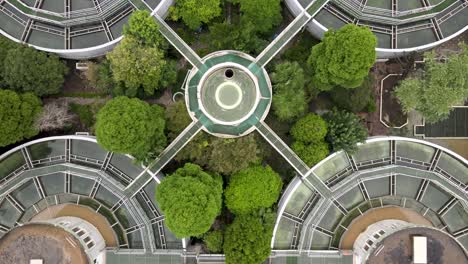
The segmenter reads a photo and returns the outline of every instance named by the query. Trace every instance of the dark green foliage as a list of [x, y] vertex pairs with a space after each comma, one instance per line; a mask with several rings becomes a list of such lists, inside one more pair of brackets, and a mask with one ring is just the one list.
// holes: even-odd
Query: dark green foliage
[[5, 90], [0, 90], [0, 147], [6, 146], [13, 143], [32, 137], [38, 134], [38, 130], [35, 128], [34, 123], [42, 109], [40, 99], [31, 93], [18, 94], [13, 91]]
[[363, 142], [367, 139], [368, 133], [367, 129], [362, 125], [360, 117], [352, 113], [344, 111], [334, 111], [327, 114], [326, 119], [328, 123], [328, 132], [327, 139], [333, 147], [333, 151], [338, 151], [342, 149], [346, 151], [351, 154], [355, 152], [357, 148], [356, 143]]
[[167, 227], [173, 232], [176, 237], [181, 238], [193, 236], [198, 236], [209, 230], [215, 219], [220, 214], [222, 202], [222, 179], [218, 176], [213, 176], [205, 172], [198, 166], [194, 164], [186, 163], [184, 167], [179, 169], [174, 173], [166, 177], [156, 189], [156, 199], [161, 209], [164, 213]]
[[[355, 113], [363, 111], [367, 112], [371, 112], [375, 111], [375, 101], [373, 91], [373, 78], [370, 74], [360, 86], [354, 89], [350, 89], [339, 87], [333, 88], [330, 92], [333, 102], [341, 109], [347, 110]], [[374, 111], [368, 111], [372, 109]]]
[[4, 71], [5, 68], [4, 61], [7, 55], [10, 50], [18, 47], [20, 45], [13, 41], [12, 41], [5, 37], [1, 36], [0, 37], [0, 88], [4, 87], [6, 84], [3, 79]]
[[282, 187], [282, 181], [279, 175], [269, 166], [265, 167], [259, 165], [247, 168], [236, 173], [231, 176], [229, 184], [225, 191], [226, 205], [230, 211], [236, 214], [243, 214], [255, 212], [262, 208], [269, 208], [277, 201]]
[[111, 92], [116, 85], [113, 79], [111, 67], [109, 60], [105, 60], [98, 64], [92, 63], [88, 65], [87, 77], [91, 85], [95, 88], [102, 93], [107, 93]]
[[307, 108], [307, 100], [305, 92], [305, 79], [304, 72], [300, 65], [296, 62], [287, 62], [276, 65], [275, 72], [272, 73], [271, 78], [273, 85], [273, 100], [272, 105], [276, 115], [277, 115], [279, 120], [284, 121], [292, 119], [303, 114]]
[[178, 154], [175, 159], [179, 161], [184, 160], [189, 160], [207, 168], [211, 171], [217, 172], [226, 175], [230, 175], [251, 165], [260, 163], [264, 155], [263, 151], [257, 143], [257, 140], [255, 134], [250, 134], [243, 137], [232, 139], [228, 139], [213, 137], [206, 134], [199, 134], [185, 147]]
[[266, 33], [273, 29], [275, 26], [279, 25], [282, 19], [281, 10], [280, 0], [231, 0], [231, 2], [240, 4], [240, 9], [242, 13], [241, 22], [249, 22], [255, 25], [257, 31], [261, 33]]
[[296, 141], [300, 141], [304, 143], [309, 143], [316, 142], [322, 140], [326, 136], [327, 132], [327, 123], [319, 116], [315, 114], [308, 114], [302, 118], [297, 121], [291, 129], [291, 134]]
[[168, 132], [168, 138], [171, 140], [175, 139], [192, 121], [188, 113], [186, 105], [184, 100], [180, 100], [172, 104], [167, 107], [165, 113], [166, 125]]
[[220, 16], [222, 10], [220, 6], [221, 5], [220, 0], [175, 0], [175, 6], [170, 7], [171, 17], [173, 20], [177, 20], [181, 19], [190, 29], [194, 30], [201, 26], [202, 24], [207, 23], [216, 17]]
[[130, 154], [141, 160], [145, 158], [151, 150], [153, 155], [160, 152], [166, 144], [166, 138], [164, 134], [165, 124], [163, 109], [159, 106], [146, 103], [137, 99], [130, 99], [126, 97], [116, 97], [101, 108], [97, 116], [96, 129], [96, 134], [98, 142], [105, 150], [121, 153]]
[[267, 46], [267, 42], [258, 36], [256, 27], [253, 23], [249, 22], [243, 22], [239, 24], [229, 24], [225, 22], [223, 23], [216, 23], [209, 27], [210, 33], [206, 41], [210, 43], [210, 45], [215, 50], [236, 50], [251, 54], [260, 52]]
[[300, 141], [293, 142], [292, 148], [295, 153], [309, 166], [311, 167], [319, 162], [325, 158], [326, 158], [329, 153], [328, 145], [322, 138], [322, 140], [307, 144]]
[[331, 30], [327, 31], [321, 43], [314, 46], [308, 61], [312, 68], [314, 85], [321, 90], [329, 90], [334, 86], [339, 86], [347, 88], [354, 88], [360, 85], [368, 74], [369, 69], [374, 63], [376, 59], [376, 53], [375, 51], [377, 40], [373, 33], [367, 27], [361, 27], [351, 24], [344, 26], [337, 31]]
[[222, 230], [217, 230], [209, 232], [203, 236], [203, 240], [205, 243], [210, 252], [217, 253], [218, 253], [222, 252], [223, 248], [223, 246], [224, 234]]
[[10, 49], [4, 59], [3, 78], [5, 85], [9, 88], [19, 92], [32, 92], [38, 96], [53, 94], [59, 93], [64, 81], [64, 77], [68, 70], [65, 64], [55, 55], [45, 53], [23, 45], [19, 45], [14, 48]]
[[227, 264], [259, 264], [266, 260], [270, 254], [271, 250], [270, 246], [272, 235], [275, 218], [275, 213], [266, 213], [263, 215], [252, 214], [238, 215], [236, 217], [231, 225], [227, 227], [224, 240], [224, 251]]
[[468, 97], [468, 46], [465, 44], [461, 44], [461, 51], [457, 54], [452, 54], [448, 56], [447, 62], [439, 62], [435, 57], [435, 53], [427, 53], [423, 72], [402, 81], [400, 85], [396, 88], [395, 93], [405, 113], [415, 110], [422, 113], [427, 123], [432, 123], [446, 119], [451, 111], [453, 105], [462, 105]]

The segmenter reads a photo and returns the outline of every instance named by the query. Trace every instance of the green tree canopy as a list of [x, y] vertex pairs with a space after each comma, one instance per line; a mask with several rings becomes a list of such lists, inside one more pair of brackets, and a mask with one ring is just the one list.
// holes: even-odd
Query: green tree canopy
[[281, 23], [282, 18], [281, 11], [281, 0], [231, 0], [231, 2], [240, 4], [240, 9], [242, 13], [241, 22], [250, 22], [255, 26], [257, 31], [261, 33], [266, 33]]
[[300, 141], [297, 141], [292, 144], [292, 148], [295, 153], [310, 167], [314, 166], [316, 164], [328, 156], [329, 152], [328, 144], [322, 139], [322, 140], [307, 144]]
[[303, 68], [296, 62], [287, 62], [276, 65], [275, 70], [272, 74], [271, 78], [273, 85], [273, 100], [272, 105], [276, 115], [277, 115], [279, 120], [286, 121], [301, 115], [307, 110], [307, 97], [305, 91], [305, 78]]
[[189, 28], [193, 30], [199, 28], [203, 23], [207, 23], [214, 18], [220, 16], [221, 14], [220, 0], [175, 0], [175, 6], [170, 7], [171, 17], [173, 20], [177, 20], [181, 19]]
[[265, 167], [258, 165], [244, 169], [232, 175], [228, 186], [225, 191], [226, 205], [234, 214], [243, 214], [255, 212], [262, 208], [269, 208], [277, 201], [282, 187], [282, 181], [279, 175], [269, 166]]
[[311, 65], [313, 72], [312, 82], [321, 90], [329, 90], [336, 85], [348, 88], [354, 88], [360, 85], [368, 74], [370, 68], [374, 63], [376, 59], [376, 54], [375, 50], [377, 43], [376, 38], [368, 28], [364, 27], [360, 27], [352, 24], [349, 24], [344, 26], [337, 31], [331, 30], [327, 31], [321, 43], [313, 47], [308, 62]]
[[129, 19], [128, 24], [124, 26], [123, 34], [127, 37], [130, 37], [136, 40], [141, 44], [147, 46], [159, 47], [163, 47], [167, 45], [166, 41], [162, 35], [159, 31], [159, 26], [156, 22], [154, 17], [152, 17], [148, 11], [144, 10], [138, 10], [133, 12]]
[[184, 167], [179, 169], [174, 173], [164, 178], [160, 185], [157, 186], [156, 193], [156, 199], [165, 215], [166, 224], [176, 237], [181, 238], [200, 235], [209, 230], [215, 219], [221, 213], [222, 197], [222, 179], [218, 176], [213, 176], [205, 172], [198, 166], [194, 164], [186, 163]]
[[262, 263], [270, 254], [271, 250], [270, 246], [275, 218], [275, 214], [271, 213], [265, 213], [262, 217], [254, 214], [245, 214], [236, 216], [232, 224], [227, 227], [224, 240], [224, 251], [227, 264], [249, 264]]
[[145, 158], [151, 151], [157, 153], [162, 150], [166, 143], [166, 138], [164, 134], [165, 125], [164, 112], [160, 106], [154, 105], [151, 106], [147, 103], [138, 99], [132, 99], [125, 97], [116, 97], [104, 105], [97, 114], [96, 129], [97, 142], [104, 148], [109, 151], [130, 154], [141, 160]]
[[214, 50], [236, 50], [251, 54], [261, 52], [266, 46], [267, 42], [259, 37], [257, 34], [256, 24], [255, 26], [252, 22], [244, 21], [237, 24], [220, 23], [216, 23], [209, 27], [210, 33], [207, 37], [210, 44]]
[[327, 125], [325, 121], [319, 116], [315, 114], [308, 114], [296, 122], [291, 129], [291, 134], [296, 141], [300, 141], [304, 143], [309, 143], [316, 142], [322, 140], [326, 136], [327, 132]]
[[347, 110], [355, 113], [363, 111], [367, 111], [375, 107], [375, 100], [373, 92], [374, 84], [373, 76], [369, 75], [360, 86], [353, 89], [349, 89], [341, 87], [337, 87], [333, 88], [330, 92], [333, 102], [341, 109]]
[[426, 122], [431, 123], [439, 121], [447, 118], [454, 105], [459, 105], [464, 103], [468, 97], [468, 50], [467, 45], [461, 45], [462, 51], [458, 54], [453, 54], [448, 57], [448, 61], [445, 63], [437, 61], [434, 53], [427, 53], [425, 63], [424, 72], [412, 77], [403, 80], [395, 90], [395, 94], [399, 101], [404, 111], [408, 113], [413, 110], [419, 111], [424, 117]]
[[34, 95], [32, 93], [18, 94], [13, 91], [7, 90], [0, 90], [0, 147], [2, 147], [37, 135], [39, 131], [35, 128], [34, 123], [36, 119], [42, 110], [42, 101]]
[[154, 91], [160, 88], [160, 84], [163, 77], [164, 68], [166, 67], [166, 62], [164, 58], [164, 52], [156, 47], [149, 47], [141, 45], [137, 40], [131, 37], [125, 37], [113, 51], [107, 54], [107, 57], [111, 63], [111, 67], [113, 75], [114, 81], [123, 83], [127, 89], [125, 95], [132, 97], [136, 96], [139, 88], [142, 87], [146, 94], [154, 95]]
[[64, 77], [68, 70], [65, 64], [59, 60], [58, 56], [39, 51], [24, 45], [17, 45], [13, 48], [10, 48], [3, 61], [3, 81], [5, 86], [18, 92], [32, 92], [38, 96], [53, 94], [59, 93], [64, 81]]
[[208, 233], [203, 236], [203, 240], [209, 250], [210, 251], [214, 253], [218, 253], [222, 252], [223, 248], [223, 246], [224, 234], [222, 230], [216, 230]]
[[11, 49], [16, 48], [19, 44], [15, 43], [17, 42], [12, 41], [7, 38], [0, 35], [0, 88], [1, 88], [7, 84], [4, 82], [3, 78], [5, 66], [4, 63], [3, 63], [8, 53]]
[[346, 151], [351, 154], [355, 152], [357, 148], [357, 143], [362, 142], [366, 140], [368, 136], [368, 132], [366, 128], [362, 125], [360, 117], [352, 113], [344, 111], [334, 111], [327, 114], [326, 119], [328, 123], [328, 132], [327, 139], [333, 147], [333, 151], [338, 151], [342, 149]]

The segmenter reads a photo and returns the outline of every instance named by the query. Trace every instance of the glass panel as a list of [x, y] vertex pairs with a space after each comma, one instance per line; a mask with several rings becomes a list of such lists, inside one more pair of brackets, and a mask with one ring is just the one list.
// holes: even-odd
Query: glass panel
[[376, 179], [365, 181], [364, 183], [371, 198], [384, 196], [390, 194], [390, 179], [389, 177], [385, 177], [383, 178]]
[[62, 173], [54, 173], [46, 176], [43, 176], [39, 178], [46, 194], [46, 196], [57, 195], [55, 194], [63, 193], [65, 190], [65, 175]]
[[82, 195], [89, 196], [90, 193], [92, 189], [94, 182], [93, 180], [81, 177], [75, 176], [71, 176], [71, 192], [74, 193]]
[[290, 247], [292, 243], [295, 226], [295, 223], [290, 220], [283, 217], [282, 217], [279, 223], [277, 231], [275, 235], [275, 243], [274, 245], [275, 249], [290, 249]]
[[386, 158], [390, 157], [390, 146], [389, 141], [379, 141], [377, 142], [367, 143], [359, 146], [357, 151], [353, 156], [356, 162], [360, 162], [378, 159]]
[[110, 163], [117, 168], [126, 174], [130, 177], [134, 179], [144, 170], [141, 166], [134, 164], [132, 159], [124, 155], [123, 155], [115, 153], [113, 155]]
[[33, 181], [34, 180], [29, 180], [14, 191], [12, 192], [12, 196], [26, 209], [28, 208], [40, 200], [40, 197], [36, 187]]
[[119, 201], [119, 198], [109, 191], [108, 189], [101, 185], [96, 193], [95, 198], [97, 200], [102, 203], [109, 208], [113, 208], [111, 207]]
[[80, 140], [72, 140], [72, 146], [71, 153], [79, 156], [86, 157], [98, 160], [104, 160], [107, 153], [107, 151], [106, 151], [100, 147], [97, 143], [88, 141]]
[[6, 198], [0, 206], [0, 224], [4, 225], [8, 227], [13, 227], [17, 220], [20, 216], [20, 214], [15, 208]]
[[38, 160], [47, 158], [60, 156], [65, 155], [65, 140], [50, 140], [52, 141], [43, 142], [32, 145], [28, 147], [29, 152], [32, 160]]
[[7, 176], [18, 168], [25, 164], [25, 161], [21, 152], [22, 151], [17, 151], [1, 161], [0, 164], [0, 179], [1, 179]]

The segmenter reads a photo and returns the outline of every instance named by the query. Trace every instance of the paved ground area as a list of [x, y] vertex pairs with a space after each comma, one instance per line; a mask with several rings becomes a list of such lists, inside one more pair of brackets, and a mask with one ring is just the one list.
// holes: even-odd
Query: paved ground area
[[357, 218], [349, 225], [348, 230], [344, 234], [341, 241], [340, 245], [340, 249], [345, 249], [352, 250], [354, 242], [360, 234], [366, 230], [368, 226], [372, 224], [383, 220], [390, 219], [394, 219], [422, 225], [432, 226], [432, 223], [425, 218], [419, 214], [409, 209], [402, 208], [398, 207], [388, 207], [384, 208], [373, 209], [368, 211], [363, 215]]
[[49, 207], [42, 211], [32, 218], [32, 220], [46, 220], [59, 217], [66, 216], [72, 216], [80, 218], [90, 223], [99, 230], [105, 241], [107, 247], [118, 247], [118, 242], [114, 232], [109, 223], [103, 216], [95, 212], [88, 208], [79, 205], [67, 204], [62, 204]]
[[425, 235], [428, 239], [428, 249], [427, 251], [428, 263], [435, 264], [468, 264], [468, 258], [461, 247], [450, 237], [442, 232], [427, 228], [414, 228], [410, 229], [399, 231], [384, 239], [380, 244], [384, 244], [384, 247], [380, 253], [376, 256], [372, 254], [366, 263], [379, 264], [412, 264], [412, 235]]
[[[72, 235], [62, 229], [48, 225], [40, 224], [30, 224], [22, 227], [16, 228], [11, 231], [0, 240], [0, 263], [17, 264], [29, 264], [31, 259], [42, 259], [45, 264], [89, 264], [88, 260], [80, 245], [79, 241], [75, 239]], [[67, 238], [74, 242], [74, 245], [67, 241]]]

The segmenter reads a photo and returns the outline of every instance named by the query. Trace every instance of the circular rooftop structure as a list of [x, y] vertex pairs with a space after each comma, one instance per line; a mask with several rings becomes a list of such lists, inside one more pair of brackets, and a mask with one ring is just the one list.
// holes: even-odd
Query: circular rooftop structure
[[203, 66], [192, 70], [189, 75], [186, 85], [185, 95], [188, 109], [193, 120], [201, 122], [205, 131], [218, 136], [231, 137], [241, 136], [251, 132], [259, 122], [267, 116], [271, 101], [271, 84], [266, 71], [255, 64], [253, 58], [246, 54], [235, 51], [224, 51], [211, 54], [203, 59]]
[[[349, 23], [369, 27], [378, 39], [377, 56], [383, 58], [402, 56], [410, 52], [426, 50], [434, 47], [457, 36], [468, 29], [468, 5], [466, 1], [454, 0], [375, 0], [360, 1], [356, 0], [286, 0], [287, 7], [294, 15], [299, 16], [305, 9], [311, 16], [315, 14], [314, 19], [306, 25], [308, 29], [315, 37], [322, 38], [327, 29], [337, 29]], [[319, 11], [310, 5], [315, 2], [319, 2], [325, 5]]]
[[14, 41], [28, 44], [40, 50], [55, 53], [64, 58], [79, 59], [96, 57], [104, 54], [109, 51], [121, 40], [123, 28], [133, 11], [138, 9], [147, 10], [151, 13], [165, 16], [172, 2], [168, 0], [69, 0], [62, 1], [51, 0], [0, 0], [0, 33]]
[[[288, 186], [279, 203], [278, 214], [271, 247], [279, 252], [293, 250], [306, 252], [311, 260], [321, 260], [323, 256], [320, 252], [341, 250], [350, 252], [353, 242], [349, 238], [356, 237], [374, 222], [389, 219], [396, 219], [437, 229], [454, 238], [455, 243], [466, 253], [468, 249], [468, 161], [450, 150], [428, 142], [416, 139], [396, 137], [380, 137], [367, 140], [365, 144], [359, 144], [357, 152], [350, 154], [342, 151], [334, 153], [316, 165], [304, 176], [295, 178]], [[342, 256], [344, 261], [352, 262], [353, 254]]]

